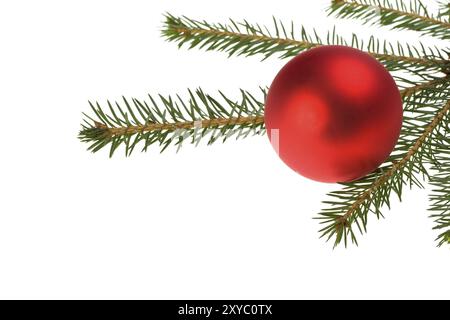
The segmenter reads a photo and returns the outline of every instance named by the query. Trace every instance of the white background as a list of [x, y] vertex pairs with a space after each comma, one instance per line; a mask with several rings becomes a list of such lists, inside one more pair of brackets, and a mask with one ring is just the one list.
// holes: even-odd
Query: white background
[[[193, 298], [268, 298], [448, 298], [450, 257], [448, 248], [435, 248], [433, 222], [427, 216], [427, 190], [406, 192], [402, 204], [394, 202], [392, 211], [385, 210], [386, 220], [370, 219], [368, 234], [360, 237], [360, 247], [333, 249], [318, 238], [318, 224], [313, 219], [325, 194], [337, 186], [309, 181], [292, 172], [277, 158], [265, 136], [195, 148], [188, 145], [178, 154], [172, 149], [161, 155], [156, 148], [145, 154], [137, 153], [127, 159], [120, 153], [108, 160], [107, 151], [91, 155], [77, 139], [82, 111], [89, 111], [87, 100], [120, 99], [121, 95], [143, 98], [149, 93], [186, 93], [185, 89], [201, 86], [209, 93], [219, 89], [237, 98], [239, 88], [256, 91], [259, 86], [267, 86], [284, 62], [274, 58], [261, 62], [260, 57], [227, 59], [224, 53], [180, 50], [160, 38], [162, 15], [166, 11], [215, 22], [225, 22], [228, 17], [270, 24], [272, 15], [322, 30], [330, 28], [337, 22], [324, 13], [329, 1], [180, 1], [110, 1], [2, 1], [0, 5], [0, 99], [2, 136], [0, 178], [0, 298]], [[374, 27], [378, 36], [414, 43], [417, 38], [413, 32], [390, 32]], [[349, 35], [353, 32], [366, 35], [367, 28], [354, 21], [341, 21], [337, 23], [339, 32]], [[423, 38], [424, 43], [440, 45], [438, 41]]]

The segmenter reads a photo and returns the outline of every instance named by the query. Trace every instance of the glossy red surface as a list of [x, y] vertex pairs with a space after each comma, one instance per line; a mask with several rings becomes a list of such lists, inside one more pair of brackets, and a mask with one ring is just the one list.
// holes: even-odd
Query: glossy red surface
[[366, 53], [352, 48], [340, 46], [323, 46], [298, 55], [285, 65], [273, 81], [267, 97], [265, 111], [265, 123], [269, 138], [280, 157], [287, 165], [300, 174], [311, 179], [324, 182], [345, 182], [360, 178], [375, 170], [391, 153], [398, 139], [402, 123], [402, 101], [398, 88], [388, 71], [376, 60]]

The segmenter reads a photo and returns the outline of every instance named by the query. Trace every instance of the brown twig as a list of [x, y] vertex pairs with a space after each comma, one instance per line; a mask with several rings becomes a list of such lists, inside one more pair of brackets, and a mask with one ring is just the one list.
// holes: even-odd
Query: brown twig
[[151, 123], [143, 125], [123, 127], [111, 128], [107, 127], [103, 124], [95, 125], [99, 128], [108, 129], [108, 133], [113, 136], [132, 134], [153, 131], [173, 131], [182, 129], [209, 128], [218, 127], [228, 125], [257, 125], [264, 122], [264, 116], [250, 116], [248, 117], [218, 118], [205, 120], [181, 122], [167, 123]]
[[446, 76], [446, 77], [437, 78], [427, 82], [411, 87], [406, 88], [400, 91], [402, 98], [410, 97], [411, 96], [424, 90], [432, 88], [439, 84], [443, 83], [445, 81], [449, 81], [450, 76]]

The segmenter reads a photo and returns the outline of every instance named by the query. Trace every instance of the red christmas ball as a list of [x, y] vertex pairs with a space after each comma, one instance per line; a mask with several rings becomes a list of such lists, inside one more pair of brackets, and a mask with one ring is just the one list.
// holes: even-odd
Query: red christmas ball
[[265, 123], [270, 141], [282, 160], [291, 168], [305, 177], [322, 182], [346, 182], [358, 179], [374, 171], [391, 153], [398, 139], [402, 124], [402, 100], [395, 82], [387, 70], [373, 57], [359, 50], [342, 46], [324, 46], [310, 50], [295, 57], [284, 66], [274, 80], [267, 95], [265, 111]]

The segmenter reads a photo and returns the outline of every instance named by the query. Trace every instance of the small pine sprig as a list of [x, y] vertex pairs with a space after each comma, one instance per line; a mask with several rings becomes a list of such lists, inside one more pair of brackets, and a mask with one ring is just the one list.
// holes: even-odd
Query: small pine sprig
[[350, 41], [345, 40], [342, 36], [338, 35], [335, 29], [327, 34], [324, 41], [315, 30], [308, 32], [304, 27], [296, 28], [292, 22], [288, 27], [282, 22], [273, 17], [273, 24], [271, 28], [257, 24], [252, 24], [245, 20], [241, 22], [232, 20], [227, 24], [198, 21], [184, 16], [178, 17], [166, 13], [166, 19], [161, 33], [168, 41], [177, 42], [179, 47], [186, 45], [191, 49], [196, 47], [210, 51], [220, 51], [228, 53], [228, 56], [238, 55], [251, 56], [260, 55], [265, 59], [277, 54], [281, 58], [293, 57], [304, 51], [323, 45], [341, 45], [350, 46], [367, 52], [376, 58], [391, 71], [412, 69], [417, 70], [442, 70], [448, 63], [445, 52], [436, 47], [426, 47], [420, 43], [418, 47], [407, 44], [398, 43], [394, 44], [371, 37], [368, 42], [360, 40], [354, 33]]
[[[450, 244], [450, 185], [449, 181], [450, 173], [450, 167], [445, 163], [438, 171], [439, 172], [431, 176], [430, 183], [434, 188], [430, 196], [431, 206], [429, 210], [437, 213], [430, 215], [435, 221], [436, 225], [433, 229], [441, 231], [436, 240], [439, 246], [446, 244]], [[449, 159], [445, 160], [449, 162]]]
[[159, 95], [157, 100], [149, 94], [148, 101], [135, 99], [128, 100], [124, 96], [122, 104], [107, 102], [107, 108], [102, 108], [98, 102], [94, 103], [89, 102], [93, 113], [92, 117], [84, 113], [84, 117], [81, 130], [78, 136], [81, 141], [89, 144], [88, 150], [96, 152], [108, 146], [110, 147], [109, 153], [111, 157], [121, 145], [125, 146], [125, 155], [129, 156], [138, 144], [142, 144], [142, 151], [146, 151], [152, 144], [158, 144], [162, 152], [172, 144], [180, 148], [185, 141], [198, 145], [204, 139], [209, 145], [218, 140], [225, 141], [231, 137], [240, 138], [264, 133], [263, 102], [265, 101], [266, 89], [261, 89], [261, 98], [257, 99], [247, 91], [241, 90], [241, 99], [236, 102], [219, 92], [220, 98], [215, 98], [199, 89], [195, 91], [188, 90], [189, 97], [186, 101], [178, 95], [174, 98], [170, 96], [166, 97]]
[[430, 184], [433, 186], [429, 197], [431, 205], [429, 209], [432, 213], [431, 218], [435, 220], [435, 225], [434, 229], [439, 231], [439, 234], [436, 240], [439, 246], [446, 244], [450, 244], [450, 134], [450, 119], [447, 119], [447, 125], [441, 133], [436, 135], [434, 142], [436, 148], [439, 148], [439, 155], [435, 158], [431, 169], [432, 173], [430, 176]]
[[440, 153], [440, 146], [437, 142], [436, 137], [442, 134], [442, 129], [448, 127], [449, 121], [450, 104], [448, 100], [450, 93], [450, 85], [447, 78], [432, 80], [433, 84], [422, 86], [419, 92], [413, 89], [403, 92], [405, 106], [402, 132], [398, 143], [390, 157], [379, 169], [360, 180], [343, 184], [343, 189], [329, 193], [329, 200], [323, 202], [329, 207], [322, 210], [317, 217], [323, 226], [320, 231], [321, 236], [328, 240], [334, 239], [334, 247], [343, 242], [346, 247], [349, 241], [358, 245], [356, 233], [366, 233], [369, 214], [372, 213], [378, 218], [384, 217], [381, 211], [384, 206], [390, 207], [390, 198], [393, 192], [401, 200], [404, 186], [414, 186], [423, 187], [422, 181], [429, 176], [424, 164], [431, 162], [436, 163], [436, 158]]
[[362, 20], [366, 22], [377, 22], [381, 25], [389, 26], [394, 29], [407, 29], [417, 31], [446, 40], [450, 39], [450, 23], [443, 18], [446, 12], [441, 10], [440, 14], [435, 16], [430, 13], [425, 5], [419, 0], [402, 1], [376, 0], [333, 0], [329, 12], [336, 15], [341, 18], [353, 18]]

